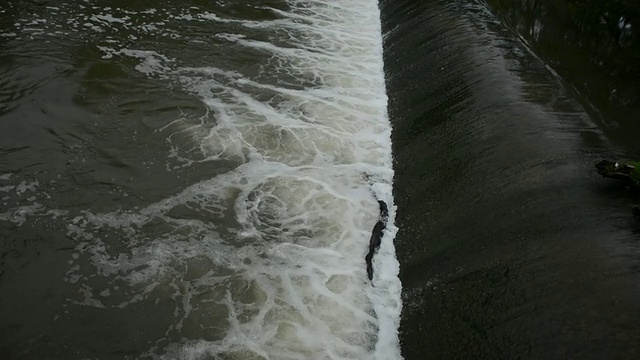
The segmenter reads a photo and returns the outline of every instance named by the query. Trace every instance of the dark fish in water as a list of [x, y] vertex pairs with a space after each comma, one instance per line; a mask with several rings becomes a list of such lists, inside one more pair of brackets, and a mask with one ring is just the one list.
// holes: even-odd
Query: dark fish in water
[[388, 219], [388, 209], [387, 205], [384, 201], [378, 200], [380, 210], [380, 214], [379, 219], [373, 228], [369, 243], [369, 251], [365, 257], [367, 269], [367, 274], [370, 281], [373, 277], [373, 271], [372, 260], [376, 250], [378, 249], [381, 243], [381, 239], [383, 234], [383, 231], [386, 227]]

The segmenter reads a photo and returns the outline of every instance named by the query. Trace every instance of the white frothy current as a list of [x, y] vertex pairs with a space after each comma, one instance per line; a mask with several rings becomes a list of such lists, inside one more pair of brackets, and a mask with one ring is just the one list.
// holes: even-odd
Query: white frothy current
[[[193, 359], [217, 357], [247, 359], [400, 359], [397, 331], [401, 306], [399, 272], [393, 242], [396, 232], [392, 190], [391, 128], [387, 118], [380, 19], [376, 1], [289, 1], [288, 11], [266, 8], [278, 16], [276, 21], [254, 21], [226, 18], [210, 13], [187, 12], [172, 16], [173, 20], [234, 24], [214, 36], [219, 41], [265, 55], [270, 61], [252, 75], [220, 66], [184, 66], [152, 48], [138, 49], [100, 44], [104, 61], [133, 58], [139, 61], [135, 69], [149, 76], [167, 79], [200, 97], [208, 109], [207, 119], [195, 124], [180, 118], [156, 133], [166, 136], [178, 156], [180, 148], [196, 146], [205, 159], [179, 158], [185, 166], [206, 166], [220, 159], [238, 164], [234, 170], [187, 187], [150, 206], [96, 214], [89, 210], [69, 221], [68, 235], [80, 242], [65, 280], [80, 287], [83, 298], [73, 304], [104, 309], [121, 308], [163, 295], [176, 300], [175, 323], [165, 331], [185, 340], [150, 349], [147, 355], [164, 359]], [[364, 258], [372, 229], [378, 218], [377, 198], [389, 204], [390, 215], [380, 249], [374, 259], [373, 287], [366, 277]], [[110, 27], [129, 26], [136, 14], [118, 15], [110, 10], [89, 18], [84, 26], [99, 32]], [[88, 256], [96, 274], [113, 280], [104, 288], [92, 288], [82, 259]], [[241, 29], [261, 29], [271, 36], [256, 38]], [[8, 212], [0, 215], [23, 222], [22, 218]], [[15, 191], [30, 191], [26, 184]]]
[[[238, 236], [260, 240], [269, 260], [248, 266], [242, 273], [255, 279], [267, 294], [261, 310], [278, 314], [243, 327], [239, 324], [222, 343], [230, 348], [251, 340], [258, 355], [276, 358], [362, 358], [400, 359], [397, 334], [400, 306], [398, 267], [392, 242], [396, 231], [393, 221], [395, 212], [391, 205], [391, 217], [379, 252], [375, 259], [375, 288], [365, 278], [363, 258], [378, 210], [372, 192], [388, 204], [393, 204], [391, 189], [392, 173], [390, 125], [386, 116], [386, 97], [383, 77], [380, 20], [376, 2], [345, 1], [338, 4], [317, 2], [293, 3], [291, 12], [279, 12], [285, 19], [272, 23], [239, 22], [249, 27], [274, 26], [287, 31], [291, 38], [287, 47], [250, 39], [240, 34], [220, 34], [216, 36], [246, 47], [269, 52], [291, 76], [316, 80], [320, 86], [298, 89], [255, 81], [242, 75], [213, 67], [183, 69], [182, 82], [200, 95], [216, 117], [217, 123], [202, 140], [202, 150], [209, 158], [236, 157], [247, 162], [229, 176], [229, 184], [220, 189], [236, 188], [241, 192], [235, 202], [236, 217], [242, 229]], [[180, 352], [191, 356], [207, 353], [211, 344], [200, 342], [180, 347]], [[268, 93], [272, 102], [256, 99], [255, 93]], [[365, 173], [376, 182], [371, 188]], [[214, 21], [224, 21], [215, 16], [208, 16]]]

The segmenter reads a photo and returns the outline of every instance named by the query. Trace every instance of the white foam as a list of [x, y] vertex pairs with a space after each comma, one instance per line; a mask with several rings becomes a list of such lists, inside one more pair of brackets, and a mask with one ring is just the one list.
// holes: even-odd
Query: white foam
[[108, 23], [118, 23], [123, 24], [127, 23], [130, 18], [131, 17], [126, 16], [121, 18], [115, 17], [111, 14], [98, 14], [100, 15], [95, 15], [90, 18], [91, 20], [99, 22]]
[[[358, 3], [337, 6], [313, 2], [306, 6], [281, 14], [289, 19], [266, 23], [221, 19], [218, 15], [206, 14], [199, 17], [218, 22], [234, 22], [249, 27], [286, 29], [293, 40], [293, 47], [281, 47], [268, 42], [252, 40], [244, 34], [218, 33], [219, 38], [250, 48], [267, 52], [284, 63], [289, 75], [308, 79], [317, 86], [301, 90], [259, 82], [240, 74], [216, 68], [184, 69], [183, 84], [204, 98], [218, 122], [202, 141], [202, 150], [212, 158], [234, 157], [247, 162], [247, 168], [264, 161], [287, 164], [296, 181], [283, 184], [266, 182], [251, 188], [258, 200], [235, 207], [238, 219], [245, 224], [243, 236], [273, 240], [268, 237], [289, 236], [305, 229], [325, 229], [329, 225], [344, 224], [326, 232], [307, 234], [307, 240], [295, 244], [304, 248], [302, 253], [283, 256], [285, 264], [307, 252], [317, 261], [324, 255], [309, 251], [316, 248], [338, 250], [342, 262], [353, 259], [351, 272], [341, 263], [330, 263], [331, 267], [315, 269], [326, 273], [327, 268], [337, 270], [344, 279], [356, 279], [363, 276], [362, 257], [377, 208], [362, 174], [366, 173], [378, 180], [372, 190], [388, 204], [393, 204], [391, 183], [393, 179], [389, 123], [386, 117], [386, 99], [382, 66], [382, 48], [379, 14], [376, 3], [365, 5]], [[357, 285], [347, 280], [355, 293], [340, 299], [341, 303], [354, 303], [357, 291], [365, 290], [375, 314], [378, 338], [372, 356], [379, 359], [400, 359], [397, 330], [401, 305], [400, 296], [399, 267], [393, 248], [395, 208], [391, 205], [389, 222], [379, 253], [374, 259], [376, 288], [372, 288], [364, 283]], [[314, 184], [321, 188], [332, 188], [339, 177], [348, 178], [341, 183], [347, 188], [332, 193], [331, 207], [316, 211], [307, 206], [297, 210], [296, 203], [305, 204], [305, 192], [313, 198]], [[213, 344], [200, 342], [187, 344], [176, 351], [186, 357], [210, 353]], [[276, 105], [254, 98], [261, 92], [272, 93], [281, 100]], [[301, 337], [294, 341], [304, 343], [308, 350], [317, 339], [309, 333], [310, 338]], [[317, 291], [330, 288], [326, 282], [307, 283]], [[324, 219], [324, 211], [341, 214], [341, 218]], [[369, 306], [360, 299], [356, 303], [365, 309]], [[322, 353], [329, 358], [345, 355]], [[317, 171], [316, 175], [302, 175], [307, 171]], [[358, 319], [358, 315], [351, 312], [349, 318]], [[301, 328], [296, 327], [294, 332], [300, 335]], [[278, 353], [283, 358], [288, 358], [285, 353]], [[335, 316], [326, 322], [337, 321]], [[366, 325], [361, 331], [368, 332]]]
[[6, 212], [0, 213], [0, 220], [5, 221], [12, 222], [18, 226], [22, 226], [26, 222], [28, 217], [33, 215], [45, 213], [45, 208], [40, 203], [34, 202], [32, 204], [9, 209]]
[[27, 182], [23, 180], [20, 184], [17, 185], [16, 190], [17, 195], [21, 195], [27, 192], [27, 191], [32, 192], [36, 191], [36, 187], [37, 188], [39, 184], [38, 180], [30, 181], [28, 184]]
[[104, 59], [110, 59], [117, 55], [126, 56], [142, 60], [139, 64], [135, 66], [136, 70], [147, 75], [157, 74], [162, 75], [170, 71], [170, 69], [167, 65], [167, 63], [174, 61], [155, 51], [149, 50], [141, 50], [124, 48], [117, 50], [113, 48], [105, 46], [96, 46], [105, 54], [101, 57]]

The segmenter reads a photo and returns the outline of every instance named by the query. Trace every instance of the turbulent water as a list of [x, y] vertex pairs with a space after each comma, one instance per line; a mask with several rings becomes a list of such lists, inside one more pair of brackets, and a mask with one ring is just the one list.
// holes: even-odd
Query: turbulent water
[[[394, 247], [391, 146], [383, 70], [380, 18], [377, 1], [139, 2], [135, 1], [10, 1], [0, 4], [0, 319], [0, 352], [9, 358], [322, 359], [399, 359], [397, 331], [400, 311], [400, 285]], [[390, 219], [374, 264], [373, 283], [367, 280], [364, 261], [371, 231], [379, 216], [377, 198], [389, 204]]]

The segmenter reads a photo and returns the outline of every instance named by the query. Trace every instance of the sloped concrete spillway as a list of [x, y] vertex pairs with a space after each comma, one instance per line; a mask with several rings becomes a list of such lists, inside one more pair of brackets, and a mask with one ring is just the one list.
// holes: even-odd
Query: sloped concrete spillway
[[395, 164], [394, 196], [398, 208], [396, 245], [403, 287], [403, 309], [400, 331], [403, 356], [407, 359], [444, 358], [634, 358], [640, 355], [640, 244], [640, 229], [629, 211], [631, 206], [624, 189], [598, 177], [593, 166], [600, 158], [632, 156], [615, 150], [617, 145], [606, 138], [561, 81], [481, 4], [465, 1], [382, 1], [385, 62]]

